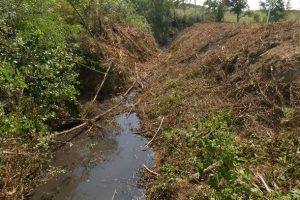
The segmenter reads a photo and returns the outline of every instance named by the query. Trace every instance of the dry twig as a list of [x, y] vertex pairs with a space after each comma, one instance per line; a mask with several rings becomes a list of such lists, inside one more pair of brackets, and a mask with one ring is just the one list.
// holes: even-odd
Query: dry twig
[[156, 175], [157, 176], [161, 175], [159, 174], [158, 173], [151, 170], [145, 165], [143, 163], [143, 166], [146, 170], [152, 174]]
[[115, 196], [117, 193], [116, 188], [113, 194], [112, 199], [113, 200], [114, 200]]
[[264, 186], [267, 191], [267, 192], [271, 192], [271, 189], [270, 188], [265, 181], [261, 174], [257, 174], [257, 176], [260, 180]]
[[146, 149], [148, 146], [149, 148], [149, 146], [153, 141], [157, 135], [161, 128], [164, 120], [164, 117], [163, 117], [157, 130], [152, 139], [144, 146], [143, 146], [142, 150]]
[[101, 84], [98, 89], [92, 101], [93, 104], [96, 100], [97, 98], [97, 97], [99, 94], [107, 78], [107, 76], [113, 64], [111, 64], [108, 68], [105, 74], [102, 82], [101, 83]]
[[118, 104], [102, 113], [96, 116], [90, 120], [79, 125], [68, 130], [67, 130], [60, 132], [56, 133], [55, 136], [58, 136], [69, 133], [78, 129], [86, 127], [87, 125], [91, 123], [92, 124], [94, 123], [107, 114], [121, 105], [121, 103]]

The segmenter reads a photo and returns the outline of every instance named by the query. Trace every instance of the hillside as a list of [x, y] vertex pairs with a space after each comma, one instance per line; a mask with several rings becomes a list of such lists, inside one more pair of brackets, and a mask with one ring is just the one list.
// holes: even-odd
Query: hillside
[[[205, 199], [209, 198], [224, 199], [291, 199], [299, 197], [299, 181], [300, 177], [299, 164], [299, 144], [300, 138], [299, 131], [300, 101], [300, 27], [299, 23], [277, 23], [268, 25], [256, 24], [232, 24], [202, 23], [188, 28], [177, 37], [168, 50], [159, 54], [158, 58], [140, 66], [144, 79], [147, 83], [146, 89], [142, 91], [139, 97], [142, 101], [139, 105], [140, 112], [143, 117], [145, 130], [156, 130], [162, 122], [161, 133], [154, 137], [153, 145], [157, 153], [157, 166], [153, 170], [160, 175], [150, 175], [146, 180], [149, 190], [149, 199]], [[149, 131], [144, 134], [152, 138], [155, 131]]]

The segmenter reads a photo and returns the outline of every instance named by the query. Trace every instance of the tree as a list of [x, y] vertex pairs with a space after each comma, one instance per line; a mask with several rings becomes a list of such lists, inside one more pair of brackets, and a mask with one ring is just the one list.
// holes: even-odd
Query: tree
[[204, 3], [204, 5], [208, 7], [209, 10], [213, 16], [215, 21], [218, 22], [220, 22], [224, 20], [224, 15], [226, 4], [226, 0], [206, 0]]
[[282, 0], [268, 0], [264, 1], [261, 1], [260, 4], [261, 8], [268, 14], [268, 19], [267, 21], [275, 22], [280, 20], [281, 19], [285, 16], [285, 8], [284, 1]]
[[287, 0], [286, 5], [286, 10], [291, 10], [292, 6], [291, 8], [291, 1], [289, 0]]
[[235, 13], [237, 16], [237, 22], [241, 21], [240, 20], [241, 15], [244, 11], [245, 9], [249, 9], [249, 7], [247, 1], [248, 0], [229, 0], [228, 2], [229, 8], [230, 6], [230, 11]]

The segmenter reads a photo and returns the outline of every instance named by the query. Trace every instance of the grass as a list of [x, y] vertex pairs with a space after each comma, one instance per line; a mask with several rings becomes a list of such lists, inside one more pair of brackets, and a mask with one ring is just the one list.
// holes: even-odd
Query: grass
[[287, 12], [286, 19], [292, 21], [300, 21], [300, 10], [292, 10]]
[[[182, 100], [182, 95], [180, 91], [173, 89], [171, 89], [171, 90], [162, 95], [160, 95], [152, 99], [151, 102], [152, 105], [156, 105], [148, 112], [148, 117], [152, 119], [158, 117], [160, 113], [161, 114], [166, 114], [171, 112], [179, 106]], [[169, 81], [171, 80], [165, 80], [165, 84], [170, 84]]]

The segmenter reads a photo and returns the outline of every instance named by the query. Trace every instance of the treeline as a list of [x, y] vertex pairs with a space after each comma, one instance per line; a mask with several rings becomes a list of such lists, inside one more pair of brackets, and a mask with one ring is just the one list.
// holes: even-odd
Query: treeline
[[225, 14], [229, 12], [236, 15], [236, 22], [239, 22], [242, 17], [253, 17], [253, 21], [264, 21], [275, 22], [283, 19], [286, 15], [288, 10], [290, 10], [290, 0], [285, 4], [283, 0], [264, 0], [260, 1], [261, 12], [265, 13], [268, 17], [265, 19], [257, 19], [262, 16], [258, 16], [257, 12], [250, 11], [250, 8], [247, 0], [206, 0], [203, 5], [196, 5], [197, 1], [185, 0], [127, 0], [132, 3], [136, 12], [142, 16], [144, 16], [151, 27], [155, 37], [162, 44], [168, 43], [169, 40], [179, 31], [196, 22], [207, 21], [211, 21], [220, 22], [224, 21]]
[[[235, 14], [236, 14], [236, 19], [238, 23], [242, 17], [245, 16], [252, 16], [253, 14], [254, 21], [260, 21], [256, 18], [258, 18], [257, 14], [254, 13], [249, 10], [249, 6], [247, 0], [206, 0], [204, 4], [208, 9], [216, 22], [220, 22], [224, 21], [224, 16], [226, 12], [231, 12]], [[290, 1], [288, 0], [286, 4], [285, 4], [283, 0], [266, 0], [258, 2], [260, 3], [261, 11], [265, 12], [268, 18], [264, 20], [270, 22], [275, 22], [280, 20], [284, 18], [287, 13], [286, 11], [290, 10]]]

